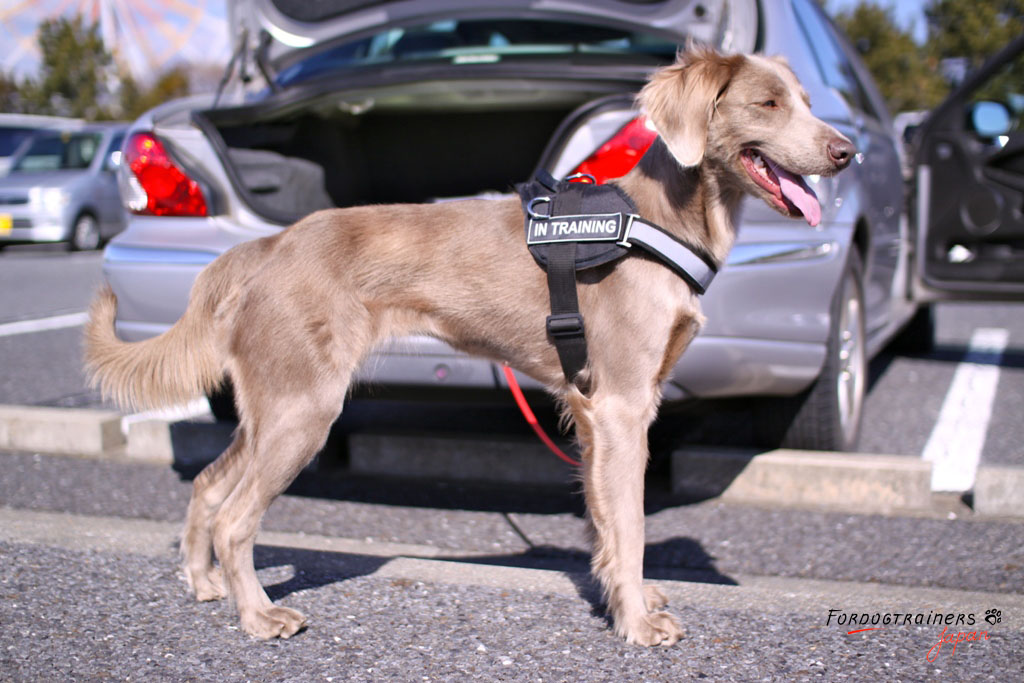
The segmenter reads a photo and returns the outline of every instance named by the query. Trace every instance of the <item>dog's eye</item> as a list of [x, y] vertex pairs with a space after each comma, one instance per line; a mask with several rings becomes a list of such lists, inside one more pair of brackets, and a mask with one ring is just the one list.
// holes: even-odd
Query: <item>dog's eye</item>
[[778, 106], [775, 100], [771, 99], [761, 103], [761, 106], [767, 108], [772, 109], [776, 109]]

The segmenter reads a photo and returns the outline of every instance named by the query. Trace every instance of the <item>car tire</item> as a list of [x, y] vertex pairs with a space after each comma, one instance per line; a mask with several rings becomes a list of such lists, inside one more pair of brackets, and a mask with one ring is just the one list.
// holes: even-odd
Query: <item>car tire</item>
[[868, 371], [864, 315], [863, 270], [859, 253], [851, 250], [831, 306], [831, 320], [824, 365], [813, 385], [798, 396], [762, 399], [755, 412], [755, 426], [760, 444], [796, 449], [836, 451], [850, 451], [855, 449], [860, 436], [863, 407]]
[[94, 250], [98, 248], [100, 244], [100, 237], [99, 224], [96, 218], [90, 214], [84, 213], [77, 217], [73, 226], [71, 236], [69, 243], [69, 249], [73, 251], [83, 251]]
[[915, 313], [900, 332], [894, 337], [889, 347], [892, 352], [911, 355], [920, 355], [932, 352], [935, 346], [935, 325], [933, 307], [927, 304], [919, 307]]

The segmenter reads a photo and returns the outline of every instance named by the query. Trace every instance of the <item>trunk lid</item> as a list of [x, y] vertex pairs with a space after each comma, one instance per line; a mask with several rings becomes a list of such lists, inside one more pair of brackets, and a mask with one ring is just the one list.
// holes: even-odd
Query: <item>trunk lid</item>
[[[233, 44], [272, 80], [284, 69], [312, 54], [339, 44], [374, 36], [380, 41], [381, 32], [393, 28], [428, 25], [444, 21], [503, 18], [521, 20], [548, 20], [658, 35], [679, 45], [690, 38], [728, 50], [753, 50], [757, 31], [757, 2], [753, 0], [502, 0], [491, 2], [476, 0], [321, 0], [317, 2], [302, 0], [229, 0], [228, 7]], [[472, 45], [461, 51], [452, 45], [419, 37], [415, 48], [449, 54], [452, 59], [473, 60], [481, 45]], [[477, 59], [493, 59], [494, 49]], [[521, 46], [488, 45], [498, 49]], [[562, 47], [571, 50], [574, 46], [568, 43]]]
[[[538, 163], [555, 164], [574, 155], [563, 154], [566, 116], [610, 96], [627, 115], [632, 98], [652, 69], [673, 59], [677, 49], [692, 39], [729, 51], [752, 51], [758, 46], [758, 0], [317, 0], [229, 0], [232, 24], [248, 49], [232, 58], [244, 75], [255, 63], [270, 89], [251, 79], [246, 89], [250, 97], [192, 113], [192, 121], [206, 134], [240, 202], [267, 221], [285, 225], [315, 208], [397, 202], [419, 202], [506, 192], [530, 176]], [[603, 129], [603, 125], [586, 126], [598, 146]], [[581, 161], [594, 150], [587, 148], [573, 162]]]

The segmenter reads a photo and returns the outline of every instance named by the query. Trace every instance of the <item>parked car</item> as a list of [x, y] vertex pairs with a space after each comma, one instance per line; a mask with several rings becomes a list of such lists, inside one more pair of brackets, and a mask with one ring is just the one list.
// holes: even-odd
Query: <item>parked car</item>
[[12, 158], [22, 144], [34, 133], [41, 130], [58, 129], [81, 124], [81, 120], [68, 118], [33, 115], [1, 113], [0, 118], [0, 177], [8, 172]]
[[[126, 340], [141, 340], [166, 330], [184, 311], [192, 282], [201, 268], [234, 244], [273, 233], [315, 209], [373, 203], [445, 201], [470, 196], [505, 196], [540, 167], [562, 177], [582, 168], [600, 177], [626, 173], [649, 141], [632, 101], [651, 69], [672, 61], [677, 49], [691, 39], [728, 51], [785, 55], [811, 96], [814, 113], [848, 135], [862, 152], [852, 167], [835, 178], [808, 178], [820, 198], [824, 216], [816, 229], [781, 217], [756, 199], [744, 203], [738, 243], [703, 302], [708, 321], [663, 388], [667, 401], [760, 396], [752, 405], [762, 437], [796, 447], [849, 450], [858, 440], [868, 361], [911, 320], [927, 319], [909, 296], [913, 236], [907, 221], [898, 139], [882, 98], [854, 52], [813, 0], [715, 0], [703, 1], [566, 0], [552, 4], [525, 0], [420, 2], [302, 3], [279, 0], [237, 0], [229, 5], [241, 52], [233, 64], [254, 64], [258, 73], [243, 96], [168, 102], [132, 123], [119, 175], [130, 217], [127, 229], [105, 249], [105, 273], [119, 299], [117, 330]], [[464, 355], [427, 336], [388, 343], [366, 365], [361, 376], [378, 387], [421, 390], [436, 387], [503, 390], [504, 374], [489, 360]]]
[[14, 159], [8, 175], [0, 179], [0, 247], [12, 243], [39, 242], [66, 242], [72, 250], [96, 249], [101, 243], [123, 229], [125, 212], [122, 206], [115, 172], [120, 160], [120, 150], [126, 129], [125, 124], [90, 124], [67, 129], [38, 132], [25, 142]]

